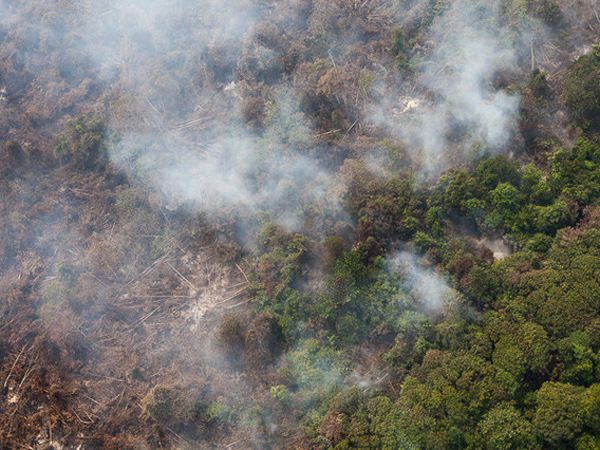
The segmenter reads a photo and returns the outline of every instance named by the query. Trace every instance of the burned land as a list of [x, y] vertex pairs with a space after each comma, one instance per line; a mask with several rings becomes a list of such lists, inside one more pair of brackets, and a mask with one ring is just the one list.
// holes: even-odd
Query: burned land
[[600, 9], [594, 0], [128, 0], [124, 1], [0, 0], [0, 448], [113, 449], [193, 448], [237, 449], [600, 448]]

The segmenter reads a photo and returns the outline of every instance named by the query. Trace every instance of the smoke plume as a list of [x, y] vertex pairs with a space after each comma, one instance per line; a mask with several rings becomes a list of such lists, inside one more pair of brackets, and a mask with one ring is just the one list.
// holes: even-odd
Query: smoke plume
[[474, 144], [480, 143], [492, 152], [506, 151], [507, 145], [516, 132], [520, 101], [519, 97], [495, 86], [494, 76], [503, 71], [509, 71], [515, 68], [515, 49], [506, 36], [506, 31], [498, 25], [497, 1], [479, 0], [475, 2], [455, 0], [435, 20], [427, 40], [431, 48], [416, 48], [412, 64], [416, 72], [415, 85], [399, 79], [399, 87], [383, 88], [384, 100], [372, 106], [369, 115], [374, 122], [389, 130], [399, 138], [407, 142], [416, 160], [422, 164], [424, 174], [434, 174], [446, 169], [452, 162], [451, 158], [469, 156]]
[[427, 312], [435, 312], [440, 310], [455, 298], [457, 294], [448, 284], [444, 278], [432, 270], [425, 267], [417, 256], [408, 252], [401, 252], [389, 259], [389, 262], [402, 277], [404, 281], [404, 287], [418, 302]]

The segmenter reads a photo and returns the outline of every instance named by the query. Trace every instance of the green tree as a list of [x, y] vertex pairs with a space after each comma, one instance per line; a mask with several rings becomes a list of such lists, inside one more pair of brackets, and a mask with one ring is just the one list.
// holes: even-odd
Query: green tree
[[481, 160], [477, 166], [476, 171], [477, 177], [482, 185], [489, 190], [493, 190], [501, 183], [508, 183], [516, 187], [520, 185], [522, 176], [520, 171], [519, 164], [516, 160], [502, 156], [493, 158], [488, 158]]
[[509, 217], [511, 213], [517, 212], [523, 204], [524, 199], [518, 189], [508, 183], [500, 183], [494, 190], [490, 191], [489, 196], [493, 207], [503, 215]]
[[484, 415], [479, 427], [489, 449], [497, 450], [526, 448], [531, 440], [531, 434], [532, 428], [530, 422], [523, 418], [520, 412], [511, 404], [500, 404], [492, 409]]
[[588, 429], [597, 436], [600, 436], [600, 384], [594, 384], [585, 391], [582, 397], [581, 404], [581, 411], [583, 420], [586, 427]]
[[597, 44], [592, 47], [592, 52], [580, 57], [570, 66], [568, 75], [563, 85], [563, 93], [565, 100], [578, 124], [585, 128], [597, 128], [600, 124], [600, 45]]
[[580, 409], [583, 389], [572, 385], [554, 382], [546, 382], [536, 394], [536, 408], [533, 422], [534, 432], [544, 443], [553, 448], [564, 448], [571, 447], [583, 427], [583, 422]]

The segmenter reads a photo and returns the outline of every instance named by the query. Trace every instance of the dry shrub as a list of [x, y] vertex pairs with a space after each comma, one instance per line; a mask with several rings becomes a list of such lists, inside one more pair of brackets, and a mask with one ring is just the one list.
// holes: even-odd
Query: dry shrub
[[240, 357], [241, 353], [245, 346], [245, 327], [239, 316], [235, 315], [228, 315], [221, 321], [217, 337], [219, 344], [225, 353], [227, 357], [236, 360]]
[[332, 447], [333, 447], [340, 443], [348, 433], [348, 427], [344, 420], [345, 415], [333, 411], [329, 411], [324, 418], [319, 431], [323, 435], [331, 442]]
[[113, 437], [105, 435], [102, 438], [101, 448], [105, 450], [132, 450], [136, 447], [130, 443], [126, 438], [118, 437]]
[[263, 127], [267, 116], [269, 105], [272, 100], [272, 93], [268, 86], [267, 86], [262, 83], [260, 83], [255, 86], [244, 85], [241, 91], [242, 98], [241, 101], [241, 114], [244, 121], [248, 126], [258, 128]]
[[246, 357], [250, 363], [258, 365], [272, 364], [281, 355], [283, 348], [283, 341], [284, 337], [282, 328], [275, 316], [266, 312], [255, 317], [249, 325], [246, 335]]
[[197, 417], [197, 412], [194, 400], [192, 396], [187, 390], [180, 386], [172, 385], [161, 385], [154, 386], [150, 391], [141, 401], [142, 409], [141, 418], [147, 420], [153, 420], [163, 425], [169, 426], [186, 425], [192, 422]]
[[116, 271], [122, 262], [125, 256], [124, 249], [118, 242], [107, 240], [95, 240], [89, 248], [87, 255], [87, 260], [89, 261], [92, 271], [108, 278], [115, 276]]

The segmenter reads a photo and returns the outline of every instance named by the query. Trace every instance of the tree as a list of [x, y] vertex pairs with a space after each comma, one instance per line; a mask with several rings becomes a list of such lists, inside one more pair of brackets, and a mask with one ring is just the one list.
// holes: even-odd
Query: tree
[[141, 401], [142, 410], [141, 417], [147, 420], [151, 419], [169, 427], [174, 427], [189, 424], [197, 417], [199, 412], [195, 400], [189, 391], [180, 386], [164, 385], [156, 385]]
[[585, 128], [597, 129], [600, 125], [600, 44], [592, 46], [592, 53], [581, 56], [569, 67], [569, 73], [563, 85], [563, 93], [565, 100], [578, 124]]
[[523, 448], [527, 447], [531, 439], [531, 425], [512, 404], [500, 404], [485, 414], [479, 425], [480, 430], [484, 437], [489, 449], [499, 450]]
[[546, 382], [536, 394], [536, 408], [533, 423], [535, 433], [544, 443], [553, 448], [564, 448], [572, 446], [576, 438], [583, 428], [583, 422], [580, 409], [583, 389], [572, 385], [554, 382]]
[[496, 188], [489, 193], [493, 207], [507, 217], [512, 213], [517, 212], [521, 207], [523, 203], [523, 197], [517, 188], [508, 183], [500, 183]]
[[520, 184], [522, 177], [518, 162], [516, 160], [510, 159], [504, 156], [500, 156], [495, 158], [482, 159], [477, 166], [476, 170], [477, 176], [483, 186], [489, 190], [493, 189], [501, 183], [508, 183], [518, 187]]
[[585, 425], [592, 432], [597, 435], [600, 435], [600, 384], [594, 384], [585, 391], [582, 397], [581, 406], [582, 417]]

